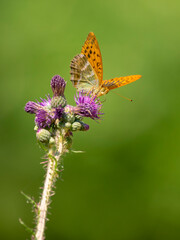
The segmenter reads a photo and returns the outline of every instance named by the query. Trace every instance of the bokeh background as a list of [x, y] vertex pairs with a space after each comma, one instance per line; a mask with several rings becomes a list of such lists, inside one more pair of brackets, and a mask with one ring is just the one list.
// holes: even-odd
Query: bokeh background
[[102, 98], [104, 115], [103, 120], [98, 123], [90, 119], [86, 121], [90, 126], [90, 131], [74, 133], [73, 149], [86, 151], [81, 154], [71, 153], [64, 157], [64, 166], [63, 181], [57, 181], [56, 195], [52, 198], [52, 202], [46, 234], [47, 239], [76, 240], [139, 240], [180, 239], [180, 156], [179, 152], [180, 134], [179, 89], [180, 85], [179, 74], [180, 35], [179, 28], [180, 15], [178, 11], [180, 4], [179, 0], [113, 0], [109, 1], [95, 0], [88, 1], [84, 0], [51, 1], [19, 0], [0, 0], [0, 25], [1, 29], [0, 46], [1, 55], [0, 59], [1, 139], [0, 147], [1, 153], [0, 182], [0, 239], [31, 239], [17, 220], [21, 217], [28, 226], [33, 227], [31, 207], [20, 193], [21, 190], [38, 200], [39, 188], [43, 183], [44, 171], [40, 163], [43, 153], [37, 145], [34, 130], [34, 116], [24, 113], [24, 107], [27, 101], [39, 99], [48, 93], [52, 94], [50, 87], [50, 79], [56, 74], [63, 76], [68, 83], [66, 89], [66, 98], [70, 104], [74, 104], [74, 98], [75, 90], [70, 82], [69, 65], [72, 58], [79, 53], [88, 33], [92, 30], [96, 35], [102, 52], [104, 71], [104, 79], [120, 76], [136, 74], [141, 74], [143, 78], [136, 82], [116, 90], [119, 94], [134, 99], [132, 103], [111, 92]]

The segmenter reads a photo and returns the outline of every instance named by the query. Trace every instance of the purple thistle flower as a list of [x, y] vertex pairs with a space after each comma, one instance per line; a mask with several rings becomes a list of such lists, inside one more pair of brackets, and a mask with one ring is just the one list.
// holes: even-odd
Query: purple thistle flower
[[30, 101], [26, 104], [25, 109], [26, 112], [32, 114], [36, 114], [38, 111], [43, 109], [43, 107], [47, 107], [49, 108], [51, 104], [51, 99], [49, 95], [48, 94], [47, 99], [42, 99], [41, 97], [41, 101], [43, 102], [38, 102], [38, 101], [36, 102]]
[[55, 108], [54, 119], [59, 119], [63, 116], [64, 110], [63, 108], [59, 106], [58, 108]]
[[66, 84], [65, 80], [61, 77], [59, 75], [56, 75], [52, 78], [51, 82], [51, 86], [54, 96], [64, 96], [64, 92]]
[[92, 97], [91, 97], [88, 95], [83, 95], [82, 91], [81, 93], [80, 91], [78, 96], [78, 93], [75, 98], [75, 103], [76, 101], [77, 106], [73, 108], [74, 113], [80, 115], [84, 117], [89, 117], [93, 119], [98, 119], [100, 118], [99, 114], [100, 115], [104, 114], [100, 112], [102, 105], [99, 100], [98, 100], [96, 96]]
[[25, 111], [28, 113], [33, 114], [37, 113], [38, 110], [42, 109], [41, 105], [35, 102], [31, 101], [30, 101], [26, 104], [25, 109]]
[[51, 110], [43, 109], [39, 110], [36, 114], [36, 116], [35, 121], [39, 128], [44, 128], [48, 127], [48, 128], [50, 127], [52, 123], [54, 123], [56, 119], [61, 119], [62, 116], [64, 112], [64, 109], [60, 107], [56, 108], [52, 108]]
[[30, 101], [26, 104], [25, 109], [25, 111], [32, 114], [36, 114], [35, 121], [38, 127], [40, 128], [44, 128], [48, 127], [48, 129], [51, 125], [56, 119], [60, 119], [62, 116], [64, 111], [62, 107], [54, 108], [51, 107], [51, 99], [49, 95], [48, 94], [47, 99], [42, 99], [41, 97], [41, 102], [34, 102]]
[[36, 113], [35, 121], [39, 128], [43, 128], [50, 127], [50, 126], [52, 123], [52, 119], [48, 112], [46, 110], [42, 109], [40, 110]]
[[42, 102], [39, 102], [37, 101], [38, 104], [44, 107], [50, 107], [51, 103], [51, 96], [50, 98], [49, 93], [46, 97], [48, 98], [46, 99], [40, 98]]

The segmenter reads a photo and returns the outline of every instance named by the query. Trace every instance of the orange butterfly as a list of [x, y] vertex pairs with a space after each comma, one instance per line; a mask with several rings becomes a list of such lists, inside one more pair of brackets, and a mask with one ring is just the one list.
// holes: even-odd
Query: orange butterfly
[[106, 94], [112, 89], [118, 88], [125, 85], [135, 81], [142, 77], [140, 76], [142, 75], [134, 75], [123, 77], [115, 78], [108, 80], [103, 80], [103, 72], [102, 59], [100, 49], [96, 38], [93, 32], [90, 32], [85, 43], [82, 48], [81, 53], [74, 57], [71, 62], [70, 66], [71, 70], [70, 72], [71, 76], [71, 80], [75, 88], [77, 88], [77, 91], [83, 91], [83, 93], [92, 93], [90, 94], [95, 95], [98, 97]]

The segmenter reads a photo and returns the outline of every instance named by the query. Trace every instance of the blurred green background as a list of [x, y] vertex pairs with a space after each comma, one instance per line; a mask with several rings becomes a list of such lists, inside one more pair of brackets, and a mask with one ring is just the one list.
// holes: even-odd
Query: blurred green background
[[30, 238], [18, 221], [19, 217], [23, 219], [27, 225], [32, 226], [33, 214], [24, 197], [20, 194], [21, 190], [38, 200], [40, 190], [45, 172], [40, 163], [43, 153], [38, 147], [33, 129], [34, 125], [34, 116], [24, 113], [24, 107], [27, 101], [38, 99], [51, 92], [50, 81], [55, 74], [60, 74], [68, 82], [65, 93], [69, 103], [74, 105], [74, 98], [75, 90], [70, 82], [69, 65], [72, 58], [79, 53], [88, 33], [92, 31], [96, 34], [100, 47], [103, 59], [104, 73], [104, 79], [121, 76], [136, 74], [141, 74], [143, 78], [136, 82], [116, 90], [119, 94], [134, 99], [132, 103], [111, 92], [100, 99], [104, 100], [103, 107], [104, 117], [100, 123], [87, 119], [91, 129], [87, 132], [79, 132], [74, 135], [73, 149], [86, 151], [82, 154], [71, 153], [64, 157], [64, 166], [63, 181], [57, 181], [56, 195], [52, 198], [52, 202], [46, 234], [47, 239], [77, 240], [139, 240], [180, 239], [180, 161], [179, 146], [180, 142], [179, 105], [179, 72], [180, 36], [179, 27], [180, 15], [178, 11], [180, 4], [179, 0], [113, 0], [109, 1], [95, 0], [88, 1], [72, 0], [68, 1], [0, 0], [0, 23], [1, 29], [0, 46], [1, 52], [0, 67], [1, 128], [0, 207], [0, 239], [25, 239]]

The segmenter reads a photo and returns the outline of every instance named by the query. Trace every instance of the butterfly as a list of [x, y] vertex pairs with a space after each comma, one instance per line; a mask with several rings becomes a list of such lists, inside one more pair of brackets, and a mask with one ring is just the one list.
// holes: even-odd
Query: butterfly
[[95, 96], [99, 97], [106, 94], [111, 90], [126, 85], [139, 79], [142, 75], [134, 75], [122, 77], [115, 78], [108, 80], [103, 80], [103, 70], [102, 59], [100, 49], [96, 38], [94, 33], [90, 32], [82, 48], [81, 53], [75, 56], [72, 60], [70, 66], [71, 81], [72, 81], [74, 87], [79, 91], [83, 91], [83, 93], [91, 94]]

